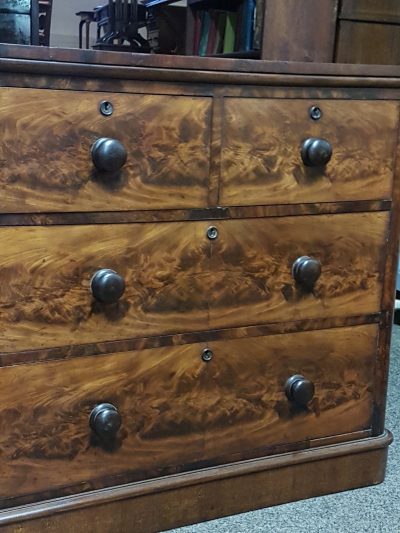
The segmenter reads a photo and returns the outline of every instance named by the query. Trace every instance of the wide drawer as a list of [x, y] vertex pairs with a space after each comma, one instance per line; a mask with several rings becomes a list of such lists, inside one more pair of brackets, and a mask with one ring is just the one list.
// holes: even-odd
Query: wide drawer
[[[75, 211], [98, 211], [202, 207], [207, 205], [210, 149], [211, 98], [178, 96], [129, 94], [2, 88], [0, 92], [0, 119], [3, 126], [0, 144], [0, 186], [2, 193], [2, 212]], [[97, 171], [92, 160], [91, 147], [100, 138], [109, 138], [124, 144], [128, 159], [120, 172]], [[116, 152], [97, 150], [100, 165], [111, 165]], [[100, 103], [107, 100], [114, 108], [112, 116], [103, 116], [100, 111]]]
[[[218, 235], [214, 241], [207, 237], [208, 222], [157, 223], [83, 226], [7, 227], [0, 228], [0, 327], [2, 332], [0, 351], [5, 352], [175, 333], [326, 317], [345, 317], [379, 312], [389, 212], [349, 214], [218, 221], [214, 224]], [[112, 270], [125, 281], [125, 293], [114, 303], [105, 303], [94, 298], [90, 289], [93, 276], [106, 268]], [[294, 281], [292, 270], [297, 258], [310, 256], [321, 265], [321, 276], [310, 289]]]
[[[0, 498], [8, 498], [45, 491], [49, 497], [52, 490], [68, 486], [73, 491], [159, 476], [166, 474], [268, 454], [273, 446], [290, 443], [306, 447], [311, 439], [340, 435], [342, 440], [350, 439], [349, 433], [371, 428], [374, 366], [378, 326], [374, 324], [330, 330], [305, 332], [181, 346], [0, 368], [0, 467], [2, 475]], [[313, 397], [305, 406], [288, 399], [285, 390], [287, 380], [298, 373], [313, 384], [316, 390]], [[106, 401], [115, 409], [90, 430], [89, 417], [93, 409]], [[122, 421], [119, 431], [117, 423], [107, 439], [99, 436], [110, 416], [114, 423], [118, 414]], [[201, 356], [206, 347], [214, 353], [210, 361], [204, 361]]]
[[[222, 148], [220, 205], [257, 205], [278, 203], [283, 204], [391, 198], [393, 174], [393, 155], [397, 140], [398, 104], [394, 102], [329, 100], [297, 100], [250, 98], [225, 98]], [[327, 166], [317, 167], [305, 166], [301, 156], [301, 144], [308, 138], [326, 139], [332, 145], [333, 155]], [[318, 120], [310, 118], [310, 109], [318, 105], [323, 116]]]

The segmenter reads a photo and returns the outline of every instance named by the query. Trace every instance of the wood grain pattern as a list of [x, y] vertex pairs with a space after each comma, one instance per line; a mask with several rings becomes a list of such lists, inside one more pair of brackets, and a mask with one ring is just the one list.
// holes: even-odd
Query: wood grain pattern
[[[389, 211], [392, 206], [391, 200], [373, 200], [371, 201], [353, 201], [325, 203], [301, 204], [293, 204], [253, 206], [212, 207], [200, 209], [188, 209], [148, 210], [99, 212], [43, 213], [28, 213], [22, 214], [0, 213], [0, 226], [47, 226], [51, 225], [124, 224], [138, 222], [170, 222], [193, 221], [207, 221], [225, 219], [255, 218], [327, 214], [364, 212], [373, 211]], [[213, 196], [218, 194], [217, 187], [213, 192]]]
[[400, 6], [398, 0], [379, 0], [379, 3], [375, 0], [347, 0], [341, 3], [340, 18], [343, 18], [353, 20], [365, 20], [385, 22], [400, 22]]
[[[88, 520], [92, 526], [96, 523], [95, 532], [128, 531], [134, 519], [136, 532], [138, 523], [145, 533], [192, 522], [199, 521], [254, 508], [258, 506], [272, 505], [315, 495], [382, 482], [386, 464], [387, 450], [393, 439], [389, 430], [377, 437], [364, 439], [354, 442], [291, 453], [239, 462], [142, 482], [126, 484], [108, 489], [99, 490], [0, 511], [0, 526], [8, 531], [39, 531], [38, 526], [67, 524], [81, 532]], [[186, 511], [182, 513], [182, 501]]]
[[[149, 336], [327, 317], [345, 317], [380, 312], [384, 243], [390, 214], [384, 212], [260, 219], [218, 221], [219, 238], [211, 244], [206, 235], [209, 223], [199, 222], [85, 226], [17, 227], [0, 228], [0, 269], [2, 280], [0, 291], [0, 325], [2, 329], [1, 352], [8, 352], [76, 344], [92, 343]], [[93, 300], [89, 287], [93, 273], [102, 268], [111, 268], [123, 276], [126, 282], [126, 292], [116, 305], [103, 305]], [[301, 255], [312, 255], [322, 262], [323, 273], [312, 294], [297, 288], [291, 273], [292, 263]]]
[[[220, 221], [216, 223], [220, 237], [214, 242], [212, 258], [213, 266], [212, 292], [209, 313], [211, 323], [216, 327], [223, 327], [272, 322], [297, 320], [303, 318], [354, 315], [361, 310], [365, 313], [374, 312], [380, 309], [383, 261], [389, 218], [387, 213], [367, 213], [363, 214], [327, 215], [316, 217], [303, 217]], [[291, 270], [295, 259], [305, 255], [315, 257], [322, 264], [322, 274], [311, 293], [306, 292], [295, 284]]]
[[[265, 13], [263, 26], [262, 59], [267, 60], [317, 62], [323, 63], [333, 61], [338, 0], [277, 0], [265, 0]], [[313, 21], [312, 28], [309, 22]]]
[[[343, 63], [384, 64], [391, 65], [396, 65], [400, 64], [400, 24], [391, 24], [371, 22], [363, 22], [342, 20], [339, 24], [336, 54], [335, 61]], [[400, 16], [397, 21], [400, 22]]]
[[396, 148], [395, 165], [395, 178], [393, 186], [393, 191], [394, 207], [391, 212], [390, 229], [387, 245], [388, 249], [385, 260], [384, 283], [381, 304], [381, 309], [384, 310], [384, 319], [382, 320], [379, 334], [378, 355], [376, 362], [375, 374], [376, 378], [374, 390], [374, 424], [373, 426], [374, 434], [378, 434], [380, 430], [385, 424], [385, 417], [390, 355], [391, 338], [393, 319], [393, 312], [395, 305], [397, 271], [398, 267], [399, 247], [400, 223], [400, 129], [399, 131], [399, 141]]
[[[50, 60], [18, 59], [0, 57], [0, 70], [5, 77], [14, 81], [11, 86], [15, 85], [15, 80], [19, 77], [18, 87], [36, 87], [35, 82], [43, 89], [52, 86], [66, 88], [84, 85], [87, 90], [99, 90], [99, 84], [113, 91], [137, 81], [154, 82], [165, 85], [171, 83], [179, 82], [183, 88], [191, 85], [192, 91], [195, 84], [241, 85], [285, 88], [313, 85], [314, 89], [327, 87], [368, 89], [372, 88], [389, 89], [400, 88], [399, 72], [397, 68], [382, 68], [378, 65], [371, 68], [355, 65], [348, 66], [319, 64], [285, 63], [253, 60], [243, 60], [242, 64], [233, 58], [229, 64], [231, 68], [222, 69], [221, 59], [208, 59], [200, 64], [199, 70], [194, 71], [193, 67], [185, 67], [185, 62], [178, 56], [169, 56], [171, 68], [151, 67], [136, 67], [147, 60], [150, 55], [144, 60], [135, 58], [133, 53], [129, 55], [134, 64], [130, 66], [115, 66], [113, 61], [108, 64], [85, 64]], [[20, 52], [10, 52], [10, 56], [19, 56]], [[397, 91], [392, 98], [397, 99]], [[301, 73], [292, 74], [293, 70]], [[112, 52], [113, 57], [118, 54]]]
[[[107, 66], [130, 66], [133, 75], [148, 68], [158, 69], [160, 81], [166, 71], [174, 71], [178, 77], [181, 70], [192, 70], [195, 77], [205, 71], [256, 73], [273, 73], [280, 74], [282, 80], [281, 87], [287, 87], [285, 80], [288, 74], [296, 74], [304, 76], [303, 85], [311, 91], [314, 80], [310, 75], [317, 77], [326, 76], [342, 76], [351, 79], [351, 83], [361, 87], [366, 77], [370, 86], [375, 82], [382, 82], [389, 77], [393, 79], [400, 76], [400, 67], [377, 65], [369, 66], [356, 64], [348, 65], [331, 63], [301, 62], [292, 61], [288, 62], [263, 60], [203, 57], [156, 54], [141, 54], [92, 50], [68, 49], [38, 46], [18, 46], [0, 43], [0, 63], [3, 68], [13, 59], [21, 60], [15, 63], [15, 74], [24, 70], [28, 73], [36, 72], [45, 64], [52, 62], [58, 69], [58, 80], [64, 83], [68, 81], [61, 76], [67, 72], [63, 69], [64, 65], [71, 69], [73, 63], [77, 73], [80, 65], [91, 67], [98, 66], [98, 78], [109, 78], [109, 69], [103, 69]], [[114, 86], [119, 87], [118, 76], [112, 76]], [[79, 80], [85, 84], [93, 83], [94, 79]], [[397, 4], [397, 0], [384, 0], [385, 4], [392, 1]], [[342, 87], [348, 86], [342, 78]], [[377, 6], [376, 0], [365, 0], [372, 2]], [[379, 7], [384, 5], [381, 0]], [[360, 0], [354, 0], [359, 5]], [[87, 68], [87, 74], [92, 71]], [[346, 4], [352, 1], [346, 0]]]
[[[9, 498], [80, 484], [79, 491], [95, 486], [115, 484], [121, 474], [134, 480], [158, 476], [202, 466], [240, 460], [242, 455], [258, 457], [277, 444], [304, 441], [305, 447], [310, 439], [367, 429], [371, 425], [373, 366], [376, 350], [377, 324], [356, 327], [208, 343], [215, 357], [207, 364], [200, 357], [204, 345], [191, 345], [40, 364], [0, 369], [1, 399], [0, 465], [2, 473], [0, 497]], [[119, 437], [113, 448], [104, 449], [92, 440], [88, 426], [88, 416], [94, 405], [109, 401], [120, 409], [123, 421]], [[315, 383], [316, 394], [308, 409], [296, 407], [286, 399], [284, 387], [287, 377], [301, 372]]]
[[[302, 101], [290, 100], [282, 101], [227, 98], [225, 102], [225, 120], [223, 138], [220, 205], [231, 205], [312, 202], [390, 198], [393, 175], [393, 155], [397, 137], [398, 104], [393, 102], [317, 101]], [[333, 157], [324, 170], [305, 167], [300, 156], [301, 143], [308, 137], [324, 137], [333, 145]], [[310, 120], [308, 112], [311, 105], [320, 105], [324, 117], [318, 121]]]
[[291, 322], [271, 323], [260, 325], [201, 331], [168, 335], [153, 336], [83, 344], [73, 344], [42, 349], [35, 349], [16, 352], [0, 353], [0, 367], [46, 361], [98, 355], [170, 346], [177, 346], [202, 342], [206, 343], [218, 340], [227, 340], [297, 332], [371, 324], [378, 324], [382, 327], [386, 327], [386, 315], [379, 313], [374, 314], [331, 318], [316, 318]]
[[[210, 252], [210, 244], [206, 236], [207, 224], [203, 223], [149, 224], [53, 227], [1, 228], [0, 268], [3, 283], [0, 288], [0, 323], [4, 328], [0, 351], [13, 351], [28, 348], [39, 348], [161, 334], [169, 332], [208, 329], [207, 317], [208, 307], [207, 295], [204, 291]], [[109, 268], [116, 271], [126, 280], [125, 294], [116, 304], [104, 305], [94, 300], [90, 290], [90, 279], [100, 268]]]
[[[0, 117], [4, 129], [0, 145], [0, 184], [2, 191], [2, 212], [72, 211], [98, 211], [192, 207], [202, 207], [207, 205], [210, 139], [211, 99], [200, 97], [175, 97], [159, 95], [133, 95], [41, 90], [11, 89], [3, 88], [0, 92]], [[95, 171], [89, 152], [94, 141], [101, 137], [116, 138], [124, 144], [128, 153], [128, 161], [118, 177], [109, 181]], [[115, 113], [110, 117], [103, 117], [98, 110], [101, 100], [108, 100], [114, 105]]]

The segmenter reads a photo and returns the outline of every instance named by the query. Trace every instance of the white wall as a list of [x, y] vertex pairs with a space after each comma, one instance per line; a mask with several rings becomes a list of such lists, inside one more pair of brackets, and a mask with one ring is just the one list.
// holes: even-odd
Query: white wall
[[[85, 10], [90, 11], [96, 6], [106, 4], [108, 0], [53, 0], [53, 10], [51, 26], [51, 31], [50, 46], [59, 47], [69, 47], [78, 48], [79, 44], [79, 30], [78, 30], [80, 18], [76, 16], [76, 12]], [[92, 23], [91, 34], [93, 40], [95, 37], [95, 24]]]
[[[57, 47], [67, 47], [78, 48], [79, 44], [79, 30], [78, 30], [80, 18], [76, 16], [76, 12], [85, 10], [89, 11], [98, 6], [108, 4], [107, 0], [53, 0], [53, 9], [50, 46]], [[91, 44], [95, 43], [96, 25], [91, 23]], [[186, 0], [181, 0], [175, 5], [186, 5]], [[85, 42], [85, 31], [84, 33], [84, 44]]]

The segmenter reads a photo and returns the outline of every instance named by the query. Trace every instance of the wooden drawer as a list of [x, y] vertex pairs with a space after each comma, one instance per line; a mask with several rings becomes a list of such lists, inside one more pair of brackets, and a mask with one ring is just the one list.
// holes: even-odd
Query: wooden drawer
[[[284, 322], [311, 318], [361, 315], [380, 311], [380, 304], [384, 262], [389, 221], [389, 212], [375, 213], [285, 217], [222, 221], [216, 224], [219, 230], [219, 238], [213, 243], [212, 264], [212, 291], [210, 295], [209, 318], [213, 326], [218, 328], [269, 322]], [[305, 256], [314, 258], [321, 264], [321, 275], [310, 291], [293, 280], [292, 271], [296, 259]]]
[[[349, 433], [370, 428], [377, 329], [377, 324], [330, 330], [305, 332], [209, 343], [208, 347], [214, 354], [209, 362], [203, 361], [201, 355], [206, 345], [197, 344], [9, 367], [0, 368], [0, 466], [2, 474], [0, 498], [8, 498], [54, 490], [69, 487], [71, 492], [158, 476], [184, 470], [264, 455], [272, 451], [271, 447], [289, 443], [307, 447], [310, 439], [343, 434], [338, 440], [350, 439]], [[120, 413], [122, 424], [115, 439], [101, 440], [89, 428], [89, 416], [93, 408], [104, 402], [112, 404]], [[287, 399], [285, 392], [286, 380], [296, 374], [301, 374], [315, 385], [315, 396], [305, 408]]]
[[[220, 200], [220, 205], [242, 205], [283, 204], [391, 198], [393, 172], [393, 156], [397, 138], [398, 104], [394, 102], [326, 100], [295, 100], [251, 98], [225, 98], [224, 113]], [[301, 156], [301, 145], [308, 138], [320, 138], [328, 140], [332, 146], [333, 156], [325, 168], [304, 166]], [[309, 108], [318, 105], [323, 114], [321, 120], [312, 120], [309, 115]]]
[[[207, 205], [208, 176], [209, 172], [211, 98], [178, 96], [104, 93], [70, 91], [2, 88], [0, 92], [0, 119], [4, 128], [0, 144], [0, 182], [3, 212], [74, 211], [99, 211], [201, 207]], [[112, 175], [95, 171], [90, 149], [96, 140], [102, 137], [116, 139], [124, 145], [127, 153], [127, 161], [120, 172]], [[103, 116], [98, 109], [101, 101], [110, 101], [114, 108], [113, 116]]]
[[[104, 341], [275, 322], [282, 322], [323, 317], [344, 317], [379, 312], [382, 282], [382, 273], [389, 213], [377, 213], [347, 214], [219, 221], [215, 223], [219, 237], [211, 242], [207, 237], [208, 222], [157, 223], [85, 226], [11, 227], [0, 228], [0, 276], [0, 303], [1, 353], [74, 344], [96, 343]], [[126, 289], [120, 300], [113, 304], [104, 304], [94, 299], [90, 290], [92, 276], [101, 269], [112, 269], [125, 279]], [[308, 255], [321, 263], [322, 273], [311, 291], [296, 283], [292, 275], [292, 267], [297, 258]]]

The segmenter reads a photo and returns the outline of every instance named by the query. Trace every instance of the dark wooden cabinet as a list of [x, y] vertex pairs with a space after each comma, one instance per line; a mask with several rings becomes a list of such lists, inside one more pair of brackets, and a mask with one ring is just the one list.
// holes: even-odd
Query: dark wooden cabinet
[[303, 61], [372, 64], [400, 64], [400, 3], [395, 0], [265, 0], [265, 6], [261, 58], [268, 60]]

